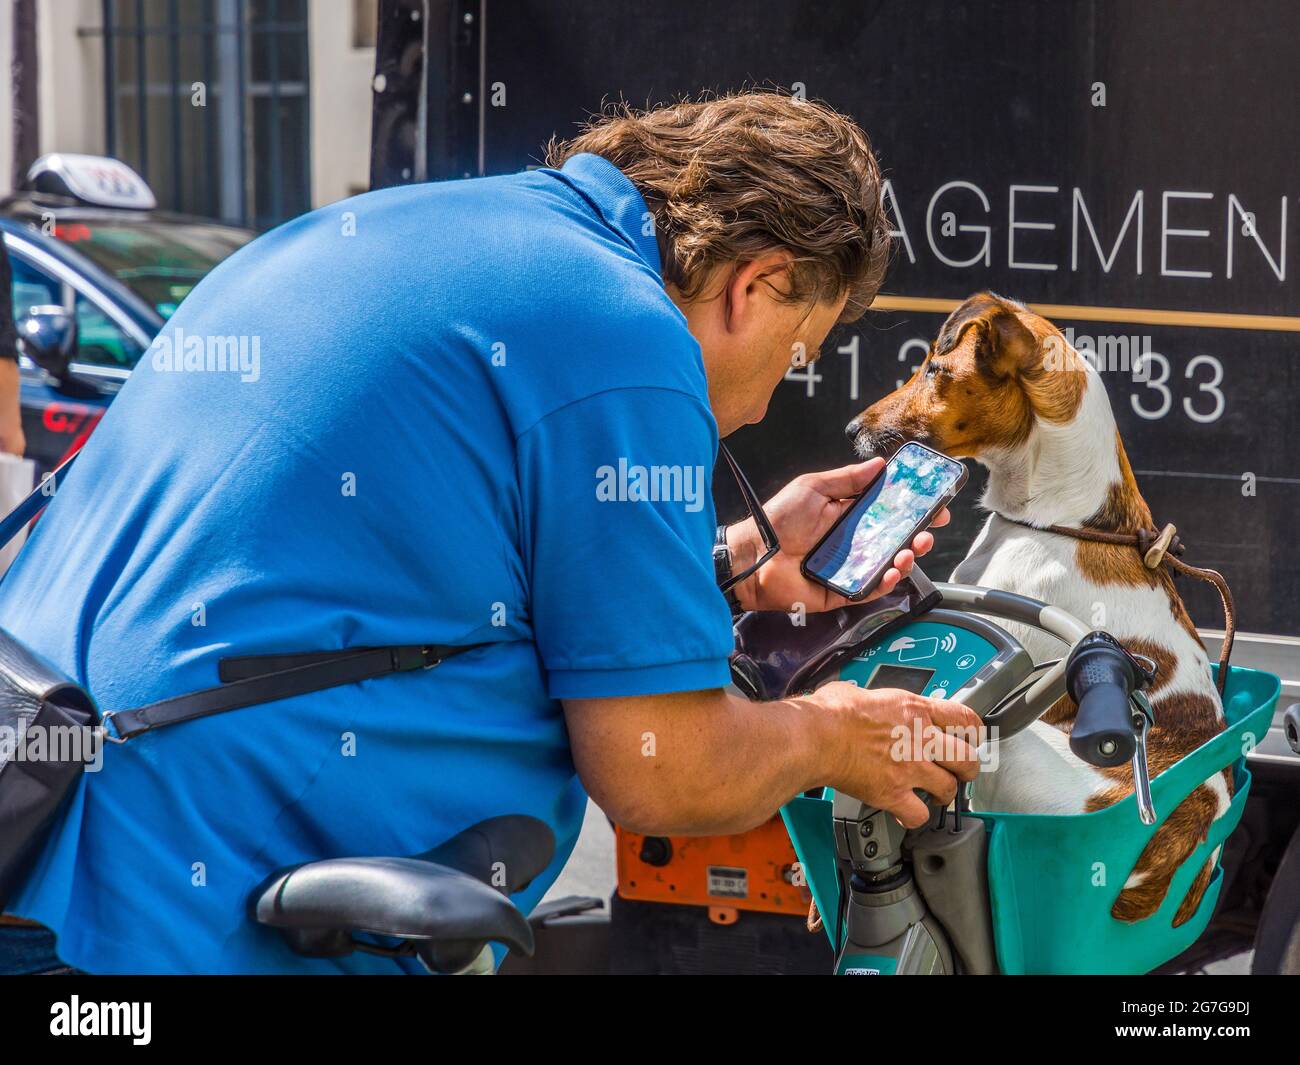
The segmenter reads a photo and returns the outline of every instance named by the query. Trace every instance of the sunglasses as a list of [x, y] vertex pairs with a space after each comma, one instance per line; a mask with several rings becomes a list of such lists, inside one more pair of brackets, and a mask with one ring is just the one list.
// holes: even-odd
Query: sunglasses
[[757, 561], [740, 573], [734, 574], [719, 587], [724, 593], [751, 576], [780, 551], [780, 545], [775, 531], [751, 485], [728, 447], [720, 441], [719, 446], [735, 479], [743, 499], [763, 541], [765, 551]]

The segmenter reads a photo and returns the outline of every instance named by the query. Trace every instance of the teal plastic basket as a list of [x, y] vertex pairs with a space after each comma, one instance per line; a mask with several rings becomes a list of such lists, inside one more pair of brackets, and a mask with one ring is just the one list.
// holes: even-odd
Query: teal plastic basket
[[[995, 944], [1000, 971], [1009, 974], [1135, 974], [1148, 972], [1185, 950], [1201, 935], [1213, 912], [1222, 883], [1222, 870], [1217, 861], [1212, 880], [1193, 918], [1175, 928], [1172, 920], [1196, 873], [1239, 823], [1252, 780], [1243, 755], [1267, 734], [1280, 692], [1280, 680], [1274, 675], [1250, 669], [1231, 668], [1224, 698], [1227, 729], [1152, 780], [1152, 794], [1159, 821], [1151, 827], [1141, 824], [1134, 796], [1098, 812], [1070, 816], [978, 813], [988, 827], [988, 874]], [[1234, 773], [1234, 795], [1229, 811], [1211, 825], [1207, 840], [1183, 862], [1159, 910], [1141, 921], [1126, 924], [1111, 917], [1110, 910], [1149, 839], [1186, 796], [1211, 775], [1231, 765]], [[820, 913], [837, 913], [839, 894], [830, 799], [799, 797], [783, 807], [783, 816]], [[825, 920], [827, 934], [833, 938], [835, 921]]]

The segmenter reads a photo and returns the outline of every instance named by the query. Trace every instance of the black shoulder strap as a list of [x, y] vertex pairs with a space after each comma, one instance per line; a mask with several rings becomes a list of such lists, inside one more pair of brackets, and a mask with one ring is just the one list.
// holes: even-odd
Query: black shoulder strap
[[246, 656], [221, 659], [219, 670], [223, 685], [165, 699], [142, 707], [103, 714], [105, 724], [110, 722], [119, 742], [156, 728], [378, 677], [391, 673], [432, 668], [447, 658], [484, 644], [464, 646], [412, 645], [289, 654]]
[[[110, 738], [119, 743], [151, 729], [374, 678], [391, 673], [433, 668], [445, 659], [486, 644], [455, 646], [430, 644], [232, 657], [219, 661], [219, 686], [158, 701], [145, 706], [101, 715], [105, 726], [112, 722]], [[8, 514], [0, 519], [0, 548], [5, 545], [44, 508], [72, 466], [79, 452], [69, 457]], [[0, 247], [0, 262], [5, 258]]]

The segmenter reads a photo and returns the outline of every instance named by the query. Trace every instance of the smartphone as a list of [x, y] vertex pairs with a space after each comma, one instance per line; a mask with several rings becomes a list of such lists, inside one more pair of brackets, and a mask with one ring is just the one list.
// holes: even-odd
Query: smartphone
[[943, 507], [953, 499], [967, 480], [968, 472], [962, 463], [918, 443], [908, 442], [888, 462], [878, 477], [857, 497], [802, 562], [802, 573], [809, 579], [823, 585], [849, 599], [861, 600], [875, 588], [899, 551], [909, 546], [917, 533], [926, 528]]

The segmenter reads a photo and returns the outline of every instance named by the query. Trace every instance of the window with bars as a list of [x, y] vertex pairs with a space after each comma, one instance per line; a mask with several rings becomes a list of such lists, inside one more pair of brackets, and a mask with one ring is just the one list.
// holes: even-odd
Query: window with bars
[[136, 168], [152, 187], [162, 207], [262, 229], [301, 213], [310, 207], [310, 129], [307, 0], [103, 0], [108, 152]]

